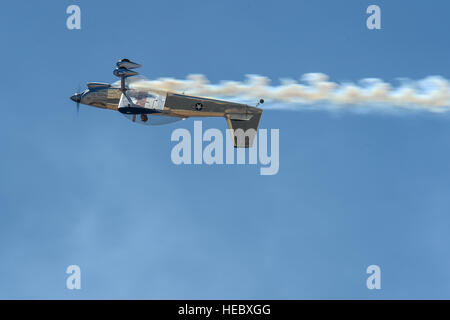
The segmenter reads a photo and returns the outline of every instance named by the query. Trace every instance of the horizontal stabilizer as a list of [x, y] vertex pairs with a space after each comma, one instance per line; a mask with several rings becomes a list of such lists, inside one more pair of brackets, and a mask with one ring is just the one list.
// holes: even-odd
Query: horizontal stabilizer
[[113, 72], [114, 75], [118, 77], [127, 77], [134, 76], [138, 74], [138, 72], [131, 70], [128, 69], [123, 67], [119, 67], [121, 68], [116, 68]]
[[116, 65], [117, 65], [118, 68], [124, 67], [122, 68], [131, 69], [140, 68], [141, 66], [141, 65], [131, 61], [128, 59], [122, 59], [118, 61]]

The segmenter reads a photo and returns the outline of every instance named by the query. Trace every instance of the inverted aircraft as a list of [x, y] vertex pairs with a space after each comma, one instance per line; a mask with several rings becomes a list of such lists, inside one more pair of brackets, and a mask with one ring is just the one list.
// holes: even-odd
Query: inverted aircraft
[[[120, 85], [96, 82], [91, 82], [87, 84], [88, 89], [84, 91], [71, 96], [71, 100], [77, 103], [77, 110], [80, 103], [104, 109], [118, 111], [134, 122], [147, 125], [163, 124], [173, 122], [191, 117], [224, 117], [227, 122], [235, 147], [244, 148], [252, 147], [262, 112], [258, 105], [264, 102], [262, 98], [255, 107], [245, 104], [188, 95], [156, 89], [149, 89], [133, 88], [128, 78], [138, 75], [137, 68], [142, 66], [127, 59], [121, 59], [117, 63], [113, 74], [120, 78]], [[239, 139], [235, 133], [237, 129], [242, 129], [245, 134], [244, 139]]]

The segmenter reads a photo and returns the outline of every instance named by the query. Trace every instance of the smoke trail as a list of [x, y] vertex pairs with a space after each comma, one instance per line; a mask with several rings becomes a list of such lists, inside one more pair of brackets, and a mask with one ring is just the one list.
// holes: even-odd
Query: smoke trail
[[255, 101], [260, 98], [264, 98], [269, 104], [269, 108], [276, 109], [301, 110], [308, 105], [331, 106], [348, 109], [360, 106], [384, 110], [391, 109], [413, 109], [426, 110], [434, 112], [445, 112], [450, 110], [450, 81], [440, 76], [431, 76], [416, 81], [405, 79], [400, 79], [400, 84], [396, 87], [380, 79], [374, 78], [361, 79], [357, 84], [351, 83], [338, 83], [330, 81], [327, 75], [320, 73], [309, 73], [303, 75], [300, 82], [294, 80], [282, 79], [280, 85], [272, 85], [267, 77], [256, 75], [247, 75], [245, 81], [222, 81], [217, 84], [213, 84], [203, 75], [196, 74], [190, 75], [185, 79], [161, 78], [155, 80], [137, 79], [129, 83], [130, 88], [143, 89], [159, 89], [189, 94], [220, 98], [231, 98], [249, 101]]

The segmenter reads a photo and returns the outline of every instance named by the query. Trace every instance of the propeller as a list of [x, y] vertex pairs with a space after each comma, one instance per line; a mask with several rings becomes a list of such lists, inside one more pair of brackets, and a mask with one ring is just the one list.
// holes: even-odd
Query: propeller
[[[79, 98], [76, 103], [77, 115], [78, 116], [79, 114], [80, 102]], [[80, 84], [78, 84], [77, 89], [77, 91], [75, 92], [79, 93], [80, 91]]]
[[77, 88], [77, 92], [69, 98], [75, 102], [76, 102], [77, 115], [79, 114], [79, 110], [81, 98], [81, 93], [77, 93], [80, 91], [80, 85], [78, 84]]

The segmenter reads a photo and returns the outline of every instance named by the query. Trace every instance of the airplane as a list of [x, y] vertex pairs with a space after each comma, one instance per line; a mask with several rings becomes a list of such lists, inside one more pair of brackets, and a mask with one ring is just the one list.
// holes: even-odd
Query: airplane
[[[156, 89], [139, 89], [130, 87], [127, 78], [138, 75], [136, 69], [142, 66], [127, 59], [121, 59], [116, 64], [116, 68], [112, 73], [120, 79], [120, 86], [113, 84], [93, 82], [87, 84], [88, 89], [80, 93], [76, 93], [70, 97], [77, 105], [77, 111], [80, 103], [100, 108], [118, 111], [134, 122], [149, 125], [154, 125], [170, 123], [190, 117], [225, 117], [234, 143], [235, 148], [248, 148], [252, 146], [263, 110], [257, 107], [265, 101], [261, 99], [255, 107], [243, 104], [188, 95]], [[237, 137], [238, 129], [242, 129], [245, 134], [243, 139]]]

